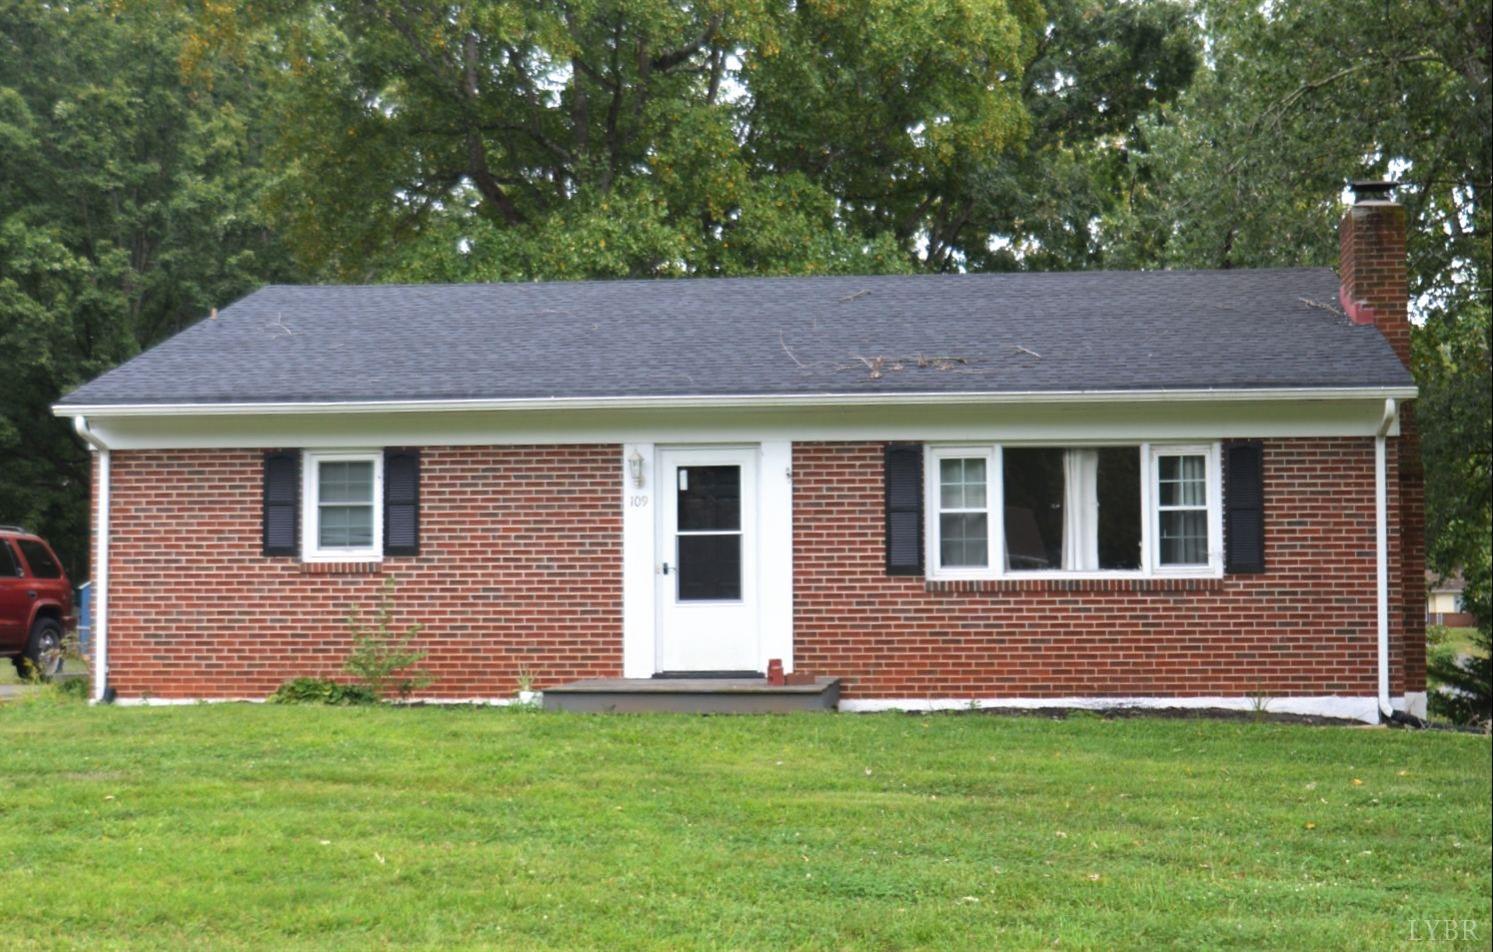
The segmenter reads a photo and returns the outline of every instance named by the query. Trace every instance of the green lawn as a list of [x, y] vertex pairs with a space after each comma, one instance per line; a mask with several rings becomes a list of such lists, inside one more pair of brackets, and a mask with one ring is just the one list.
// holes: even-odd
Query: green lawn
[[1420, 948], [1412, 920], [1476, 919], [1475, 949], [1489, 946], [1491, 745], [1485, 736], [1194, 720], [1072, 718], [1066, 721], [991, 716], [591, 717], [480, 709], [340, 709], [231, 705], [160, 708], [92, 708], [42, 698], [0, 705], [0, 947], [178, 948], [970, 948]]

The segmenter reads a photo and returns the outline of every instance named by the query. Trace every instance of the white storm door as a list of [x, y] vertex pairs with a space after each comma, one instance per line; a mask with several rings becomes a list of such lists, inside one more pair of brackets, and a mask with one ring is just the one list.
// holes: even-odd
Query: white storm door
[[659, 451], [656, 554], [657, 610], [657, 671], [664, 672], [762, 671], [759, 640], [757, 482], [757, 447], [720, 449], [664, 449]]

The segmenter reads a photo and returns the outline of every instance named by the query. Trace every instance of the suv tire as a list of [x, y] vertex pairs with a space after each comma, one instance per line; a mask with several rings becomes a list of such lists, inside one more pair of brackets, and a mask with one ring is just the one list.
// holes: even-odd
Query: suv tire
[[63, 634], [60, 624], [53, 618], [40, 618], [33, 624], [25, 653], [12, 659], [20, 677], [49, 681], [59, 673], [63, 665]]

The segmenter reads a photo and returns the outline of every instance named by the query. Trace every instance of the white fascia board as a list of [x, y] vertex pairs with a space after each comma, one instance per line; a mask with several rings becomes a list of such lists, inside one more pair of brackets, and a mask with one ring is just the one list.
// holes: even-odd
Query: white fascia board
[[1024, 404], [1279, 401], [1415, 399], [1419, 391], [1414, 387], [1331, 387], [1313, 388], [1107, 390], [935, 393], [805, 394], [759, 395], [695, 395], [379, 401], [315, 401], [299, 402], [53, 405], [56, 416], [117, 417], [215, 416], [543, 410], [814, 408], [873, 406], [927, 406]]
[[973, 441], [1040, 444], [1080, 441], [1143, 441], [1206, 442], [1227, 438], [1372, 437], [1379, 431], [1384, 399], [1132, 402], [923, 405], [886, 405], [748, 408], [479, 411], [462, 412], [265, 415], [97, 416], [87, 420], [92, 431], [109, 447], [122, 450], [219, 449], [289, 446], [311, 449], [401, 445], [520, 445], [656, 443], [762, 443], [766, 441]]

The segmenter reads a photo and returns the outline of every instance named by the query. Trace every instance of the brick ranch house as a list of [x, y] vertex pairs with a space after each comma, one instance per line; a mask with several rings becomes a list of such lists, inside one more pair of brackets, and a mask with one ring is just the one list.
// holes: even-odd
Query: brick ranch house
[[55, 407], [95, 450], [96, 695], [127, 700], [263, 698], [292, 675], [337, 674], [351, 643], [344, 622], [350, 606], [373, 607], [386, 577], [395, 579], [398, 624], [421, 623], [432, 700], [510, 698], [524, 672], [542, 689], [577, 679], [784, 669], [840, 678], [843, 710], [1058, 706], [1253, 707], [1372, 720], [1425, 709], [1425, 594], [1421, 467], [1411, 412], [1404, 213], [1381, 186], [1364, 184], [1341, 224], [1341, 269], [677, 280], [442, 286], [266, 287], [64, 397]]

